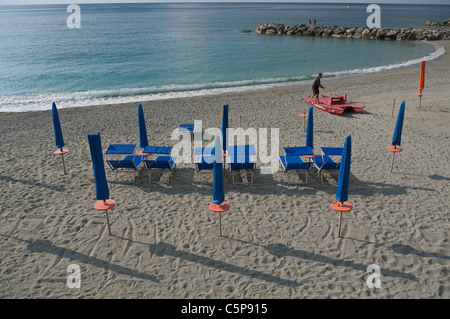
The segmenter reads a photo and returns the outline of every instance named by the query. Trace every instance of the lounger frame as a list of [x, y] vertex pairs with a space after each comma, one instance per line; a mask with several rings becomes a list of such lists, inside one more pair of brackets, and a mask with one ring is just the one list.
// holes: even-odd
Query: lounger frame
[[[314, 160], [314, 166], [318, 169], [317, 173], [320, 177], [321, 180], [321, 184], [324, 184], [324, 180], [323, 175], [324, 172], [333, 173], [338, 173], [339, 175], [340, 163], [334, 161], [330, 156], [326, 155], [318, 155]], [[327, 182], [327, 184], [331, 184], [333, 183]]]
[[126, 155], [123, 159], [119, 160], [110, 160], [106, 159], [106, 161], [108, 165], [115, 174], [115, 181], [117, 181], [119, 172], [129, 173], [130, 172], [134, 173], [134, 182], [136, 183], [137, 178], [138, 174], [138, 169], [142, 163], [145, 158], [145, 156], [139, 155]]
[[[303, 162], [300, 156], [279, 156], [280, 162], [283, 169], [284, 175], [288, 185], [295, 184], [308, 184], [309, 182], [308, 178], [310, 169], [312, 164], [311, 162]], [[305, 182], [301, 183], [293, 183], [289, 175], [290, 173], [292, 176], [292, 173], [298, 174], [303, 173], [305, 177]]]
[[212, 175], [213, 169], [213, 165], [215, 158], [213, 154], [212, 154], [207, 153], [210, 155], [203, 155], [198, 154], [194, 156], [195, 160], [194, 159], [195, 167], [195, 176], [199, 178], [199, 182], [203, 183], [203, 176], [207, 174], [205, 173], [211, 173]]
[[[176, 158], [172, 158], [171, 156], [159, 156], [155, 158], [157, 159], [152, 160], [148, 160], [146, 159], [143, 161], [148, 171], [149, 181], [149, 183], [164, 183], [168, 184], [170, 183], [170, 179], [173, 175], [173, 171], [175, 170], [176, 166]], [[156, 171], [155, 170], [164, 172], [165, 170], [169, 171], [169, 173], [167, 177], [167, 180], [153, 181], [152, 178], [152, 171]]]
[[[256, 162], [252, 160], [250, 156], [236, 156], [228, 159], [231, 161], [228, 163], [229, 169], [233, 184], [253, 184], [255, 176], [256, 166]], [[235, 177], [243, 173], [247, 174], [250, 173], [250, 181], [246, 182], [236, 182]]]

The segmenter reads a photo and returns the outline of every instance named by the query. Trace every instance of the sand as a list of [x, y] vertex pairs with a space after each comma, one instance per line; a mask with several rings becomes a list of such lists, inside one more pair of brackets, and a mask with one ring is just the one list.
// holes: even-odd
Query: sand
[[[51, 111], [0, 114], [1, 149], [0, 174], [0, 298], [127, 298], [170, 299], [249, 298], [288, 299], [309, 298], [450, 298], [449, 266], [450, 116], [450, 57], [446, 55], [440, 59], [427, 63], [425, 88], [420, 112], [417, 90], [421, 66], [362, 77], [321, 81], [327, 89], [339, 94], [347, 93], [350, 101], [367, 106], [362, 113], [338, 116], [314, 109], [314, 143], [316, 152], [323, 146], [342, 146], [346, 137], [351, 134], [353, 146], [349, 200], [355, 208], [343, 216], [341, 238], [337, 238], [338, 214], [329, 207], [335, 196], [335, 184], [321, 184], [316, 172], [311, 172], [308, 185], [287, 185], [281, 170], [273, 175], [261, 175], [258, 169], [253, 186], [233, 185], [229, 177], [225, 177], [225, 198], [232, 208], [222, 215], [223, 238], [218, 236], [218, 216], [207, 209], [212, 197], [212, 184], [197, 182], [193, 164], [179, 164], [169, 184], [149, 184], [146, 169], [140, 169], [136, 184], [131, 175], [120, 174], [116, 183], [112, 170], [106, 169], [111, 196], [118, 204], [110, 213], [112, 236], [108, 234], [104, 215], [92, 209], [96, 200], [95, 185], [87, 135], [100, 132], [103, 150], [111, 143], [138, 143], [137, 103], [61, 109], [59, 113], [66, 145], [70, 152], [65, 158], [68, 175], [64, 175], [60, 156], [53, 155], [54, 141]], [[303, 94], [310, 94], [310, 85], [240, 93], [143, 102], [150, 144], [172, 146], [178, 141], [171, 140], [172, 131], [181, 123], [203, 120], [203, 128], [221, 126], [223, 104], [229, 104], [230, 127], [238, 127], [241, 115], [244, 128], [279, 128], [280, 147], [305, 145], [305, 134], [299, 114], [307, 111]], [[402, 139], [403, 152], [396, 155], [392, 174], [390, 170], [392, 155], [386, 148], [391, 142], [400, 101], [407, 102]], [[81, 288], [69, 288], [67, 284], [70, 264], [78, 264], [81, 274]], [[369, 288], [367, 266], [377, 264], [380, 270], [380, 288]], [[396, 101], [394, 117], [391, 116], [394, 97]], [[448, 53], [450, 43], [442, 42]]]

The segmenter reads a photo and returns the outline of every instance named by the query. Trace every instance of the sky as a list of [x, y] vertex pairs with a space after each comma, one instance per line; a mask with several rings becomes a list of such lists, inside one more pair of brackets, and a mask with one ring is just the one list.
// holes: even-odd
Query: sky
[[132, 0], [128, 1], [124, 0], [73, 0], [69, 1], [59, 0], [0, 0], [0, 5], [8, 5], [31, 4], [72, 4], [95, 3], [140, 3], [163, 2], [214, 2], [218, 3], [233, 2], [318, 2], [337, 3], [350, 4], [354, 3], [383, 4], [395, 3], [412, 4], [433, 4], [450, 5], [450, 0], [355, 0], [349, 0], [345, 1], [339, 0], [284, 0], [280, 1], [272, 0], [247, 0], [243, 1], [231, 0], [218, 0], [214, 1], [210, 0], [160, 0], [153, 1], [145, 0]]

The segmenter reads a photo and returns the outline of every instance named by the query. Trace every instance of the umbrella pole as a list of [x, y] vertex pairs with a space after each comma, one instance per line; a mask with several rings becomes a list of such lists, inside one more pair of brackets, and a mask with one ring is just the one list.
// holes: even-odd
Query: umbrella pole
[[222, 233], [221, 222], [221, 212], [219, 212], [219, 237], [222, 237]]
[[419, 110], [420, 112], [421, 105], [422, 91], [420, 91], [419, 102]]
[[393, 156], [391, 166], [390, 172], [392, 173], [394, 161], [395, 156], [395, 152], [393, 152]]
[[240, 116], [240, 126], [242, 129], [242, 116]]
[[391, 117], [392, 119], [393, 116], [395, 105], [396, 100], [394, 98], [393, 103], [393, 105]]
[[341, 225], [342, 215], [342, 211], [340, 211], [339, 223], [338, 230], [338, 238], [340, 238]]
[[108, 210], [113, 208], [114, 206], [115, 208], [116, 203], [115, 201], [111, 199], [106, 199], [108, 200], [98, 200], [94, 205], [94, 209], [98, 210], [99, 211], [103, 211], [105, 214], [107, 223], [108, 231], [109, 235], [112, 235], [110, 225], [109, 219]]
[[105, 210], [105, 214], [106, 216], [108, 229], [109, 235], [112, 235], [110, 227], [108, 214], [107, 210]]
[[63, 164], [64, 174], [67, 175], [65, 164], [64, 158], [64, 154], [60, 155], [62, 156], [62, 160]]
[[342, 213], [345, 212], [350, 212], [353, 208], [352, 204], [351, 204], [347, 202], [341, 202], [337, 200], [333, 202], [332, 202], [331, 206], [334, 210], [339, 212], [340, 213], [339, 217], [338, 232], [338, 238], [341, 238], [341, 231], [342, 217]]
[[224, 152], [223, 157], [223, 174], [225, 177], [226, 169], [225, 165], [226, 163], [226, 155]]

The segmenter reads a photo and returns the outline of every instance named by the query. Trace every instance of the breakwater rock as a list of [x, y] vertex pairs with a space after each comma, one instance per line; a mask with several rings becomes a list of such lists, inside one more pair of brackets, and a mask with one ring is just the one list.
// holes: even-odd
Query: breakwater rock
[[425, 23], [426, 26], [433, 26], [437, 27], [450, 28], [450, 19], [448, 19], [442, 22], [438, 22], [430, 21], [430, 20]]
[[270, 23], [258, 25], [255, 31], [256, 33], [265, 34], [275, 34], [329, 37], [365, 39], [402, 40], [423, 40], [427, 41], [450, 40], [450, 30], [421, 29], [411, 28], [392, 28], [394, 29], [382, 28], [354, 27], [340, 27], [336, 26], [330, 27], [309, 27], [304, 24], [298, 25], [289, 25]]

